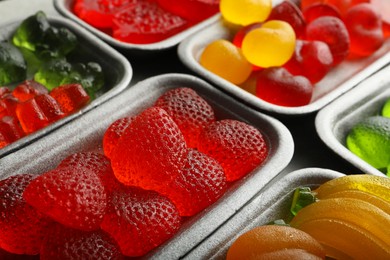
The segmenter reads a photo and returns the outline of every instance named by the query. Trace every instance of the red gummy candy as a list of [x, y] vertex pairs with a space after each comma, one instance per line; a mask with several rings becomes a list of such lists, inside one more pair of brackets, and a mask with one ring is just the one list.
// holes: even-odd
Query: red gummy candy
[[80, 109], [89, 102], [90, 98], [86, 92], [80, 84], [67, 84], [54, 88], [49, 94], [58, 102], [60, 106], [62, 111], [67, 115], [74, 112], [79, 109]]
[[39, 253], [41, 244], [50, 222], [48, 218], [38, 212], [32, 207], [26, 203], [22, 195], [26, 187], [34, 178], [34, 176], [30, 174], [23, 174], [10, 177], [1, 181], [0, 182], [0, 236], [0, 248], [16, 254], [26, 254], [35, 255]]
[[48, 94], [48, 91], [46, 87], [37, 82], [33, 80], [26, 80], [15, 88], [12, 93], [14, 97], [15, 97], [21, 102], [27, 101], [28, 100], [38, 95], [44, 94]]
[[153, 191], [149, 191], [134, 187], [125, 187], [122, 189], [118, 190], [113, 193], [112, 201], [109, 205], [108, 211], [103, 220], [101, 228], [112, 236], [117, 242], [123, 254], [127, 256], [142, 256], [152, 249], [156, 247], [174, 235], [180, 227], [181, 221], [178, 211], [172, 202], [167, 198]]
[[0, 87], [0, 99], [4, 98], [6, 95], [11, 94], [11, 90], [7, 87]]
[[289, 73], [285, 68], [279, 67], [272, 67], [274, 68], [269, 68], [262, 71], [258, 74], [256, 91], [256, 95], [260, 98], [270, 103], [282, 106], [295, 107], [299, 106], [303, 106], [309, 104], [312, 96], [313, 91], [313, 87], [309, 80], [302, 76], [294, 76]]
[[116, 179], [113, 173], [110, 160], [102, 154], [95, 152], [78, 152], [80, 153], [75, 153], [65, 158], [58, 166], [58, 168], [63, 167], [68, 167], [76, 169], [77, 168], [85, 168], [92, 171], [99, 177], [103, 184], [106, 189], [107, 193], [111, 193], [115, 189], [117, 188], [119, 184]]
[[78, 16], [83, 20], [95, 27], [100, 28], [107, 28], [112, 27], [113, 23], [112, 20], [114, 14], [120, 10], [125, 6], [131, 4], [135, 4], [138, 0], [76, 0], [73, 9], [74, 13]]
[[356, 5], [349, 9], [345, 16], [344, 21], [349, 33], [350, 39], [350, 53], [359, 56], [369, 56], [377, 50], [382, 46], [384, 42], [384, 38], [382, 28], [382, 22], [380, 14], [374, 9], [372, 5], [367, 3]]
[[171, 199], [178, 209], [181, 216], [191, 216], [206, 208], [213, 203], [224, 194], [227, 188], [226, 177], [222, 167], [216, 160], [196, 150], [191, 149], [188, 154], [186, 164], [177, 178], [171, 183], [169, 191], [165, 195], [170, 199]]
[[303, 11], [303, 15], [306, 21], [306, 23], [309, 23], [322, 16], [332, 16], [341, 19], [341, 17], [339, 11], [334, 6], [323, 3], [316, 3], [306, 7]]
[[106, 209], [106, 193], [103, 185], [99, 177], [92, 171], [86, 168], [61, 167], [47, 172], [33, 180], [27, 187], [24, 193], [24, 197], [28, 203], [63, 225], [74, 228], [88, 231], [98, 229]]
[[10, 116], [16, 117], [16, 110], [17, 104], [20, 102], [11, 94], [4, 94], [4, 95], [0, 101], [0, 117], [7, 116], [7, 115]]
[[18, 103], [16, 109], [16, 114], [19, 121], [22, 127], [24, 132], [27, 134], [34, 132], [48, 125], [49, 124], [49, 120], [44, 113], [38, 104], [35, 98], [31, 99], [26, 101], [27, 102]]
[[130, 124], [132, 121], [132, 117], [124, 117], [126, 118], [121, 118], [113, 122], [106, 131], [103, 138], [103, 145], [104, 153], [108, 158], [112, 158], [112, 153], [114, 148], [117, 144], [119, 140], [123, 133]]
[[217, 121], [211, 124], [203, 130], [199, 137], [199, 145], [198, 150], [203, 153], [217, 160], [223, 168], [227, 179], [227, 181], [233, 181], [241, 178], [253, 170], [258, 166], [266, 159], [268, 152], [268, 147], [261, 133], [254, 127], [243, 122], [228, 119], [226, 120]]
[[300, 9], [293, 3], [289, 1], [283, 1], [282, 3], [274, 7], [271, 12], [268, 18], [267, 19], [268, 21], [273, 20], [279, 20], [284, 21], [290, 24], [294, 30], [295, 34], [298, 39], [304, 32], [305, 28], [305, 21], [303, 17], [303, 15]]
[[67, 228], [58, 224], [54, 224], [49, 230], [42, 244], [40, 255], [40, 260], [65, 259], [80, 259], [107, 260], [107, 259], [116, 260], [123, 259], [123, 256], [115, 240], [105, 232], [101, 230], [86, 232], [88, 231], [83, 231]]
[[151, 189], [160, 190], [165, 188], [179, 173], [185, 161], [187, 149], [184, 137], [177, 125], [164, 109], [156, 107], [152, 107], [145, 110], [133, 119], [133, 121], [123, 134], [113, 151], [111, 159], [112, 166], [115, 175], [119, 181], [127, 185], [139, 186], [145, 189]]
[[161, 41], [175, 34], [184, 29], [188, 25], [187, 21], [180, 17], [164, 10], [155, 3], [143, 0], [134, 5], [130, 5], [114, 15], [113, 22], [113, 37], [121, 41], [139, 44], [153, 43]]
[[310, 41], [316, 40], [325, 42], [329, 47], [332, 53], [333, 57], [333, 64], [334, 66], [340, 63], [348, 56], [349, 52], [350, 41], [348, 31], [345, 25], [339, 18], [330, 16], [324, 16], [316, 19], [307, 25], [306, 30], [306, 39]]
[[37, 104], [50, 123], [54, 122], [60, 119], [66, 115], [62, 112], [62, 111], [60, 106], [56, 100], [51, 96], [47, 94], [42, 94], [44, 95], [39, 95], [33, 98], [35, 99]]
[[385, 38], [390, 37], [390, 1], [386, 0], [371, 0], [370, 2], [374, 7], [376, 10], [376, 11], [380, 13], [382, 18], [382, 28]]
[[333, 60], [332, 54], [327, 44], [323, 42], [317, 41], [307, 41], [297, 40], [296, 44], [295, 51], [292, 57], [284, 66], [291, 74], [296, 75], [301, 75], [309, 79], [312, 84], [314, 84], [322, 79], [329, 71], [332, 68]]
[[[3, 137], [7, 144], [9, 144], [23, 137], [24, 133], [20, 125], [18, 120], [15, 118], [10, 116], [6, 116], [0, 119], [0, 133]], [[0, 148], [3, 147], [0, 143]]]
[[246, 34], [255, 29], [261, 27], [263, 23], [259, 23], [261, 22], [257, 23], [250, 24], [241, 28], [235, 35], [233, 39], [232, 43], [239, 48], [241, 48], [243, 40], [246, 35]]
[[176, 0], [157, 0], [157, 3], [164, 9], [172, 13], [182, 17], [185, 19], [193, 21], [200, 21], [205, 19], [215, 14], [219, 11], [219, 4], [220, 0], [181, 0], [179, 4]]
[[344, 16], [350, 8], [351, 8], [356, 5], [363, 3], [368, 3], [371, 1], [369, 0], [326, 0], [325, 2], [330, 5], [332, 5], [337, 8], [341, 15]]
[[192, 89], [188, 88], [176, 88], [178, 89], [173, 89], [163, 94], [155, 103], [155, 105], [165, 110], [176, 123], [183, 134], [188, 147], [195, 148], [197, 145], [199, 133], [203, 130], [204, 127], [215, 121], [215, 117], [213, 109], [207, 102]]

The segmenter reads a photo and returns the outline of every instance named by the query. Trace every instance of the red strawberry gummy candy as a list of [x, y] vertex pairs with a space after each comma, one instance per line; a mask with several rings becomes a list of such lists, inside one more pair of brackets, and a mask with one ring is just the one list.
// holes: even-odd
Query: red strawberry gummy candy
[[58, 222], [66, 226], [87, 231], [98, 229], [106, 209], [107, 202], [105, 189], [99, 177], [92, 171], [86, 168], [61, 167], [45, 173], [32, 181], [27, 187], [24, 193], [24, 197], [28, 203], [43, 213], [49, 216]]
[[272, 67], [259, 72], [257, 80], [256, 95], [260, 98], [270, 103], [282, 106], [295, 107], [299, 106], [303, 106], [309, 104], [312, 96], [313, 91], [313, 87], [309, 80], [302, 76], [294, 76], [283, 67]]
[[49, 218], [38, 212], [31, 206], [27, 204], [22, 195], [26, 187], [34, 178], [34, 176], [30, 174], [23, 174], [10, 177], [1, 181], [0, 182], [0, 237], [0, 248], [15, 254], [26, 254], [33, 255], [38, 254], [41, 246], [41, 244], [50, 222]]
[[[0, 133], [3, 137], [6, 145], [11, 143], [19, 139], [24, 136], [24, 133], [17, 119], [13, 117], [9, 116], [5, 116], [0, 119]], [[3, 147], [0, 141], [0, 148]]]
[[297, 40], [296, 44], [295, 51], [292, 57], [284, 66], [291, 74], [296, 75], [301, 75], [307, 78], [313, 84], [321, 80], [329, 71], [332, 67], [333, 61], [333, 57], [331, 52], [327, 44], [323, 42], [317, 41], [307, 41]]
[[139, 44], [158, 42], [175, 34], [184, 29], [188, 25], [187, 21], [180, 17], [166, 11], [159, 7], [156, 3], [145, 0], [140, 0], [134, 5], [130, 5], [115, 14], [113, 21], [113, 37], [121, 41]]
[[17, 98], [19, 101], [23, 102], [28, 100], [38, 95], [44, 94], [48, 94], [48, 91], [46, 87], [37, 82], [33, 80], [27, 80], [17, 86], [12, 92], [13, 96]]
[[154, 189], [158, 191], [165, 188], [179, 173], [184, 164], [187, 152], [186, 144], [182, 133], [177, 125], [164, 109], [156, 107], [152, 107], [145, 110], [140, 114], [134, 118], [130, 125], [125, 131], [113, 151], [111, 159], [112, 166], [115, 175], [119, 181], [127, 185], [139, 186], [145, 189]]
[[80, 153], [75, 153], [67, 157], [59, 164], [57, 168], [61, 167], [82, 168], [86, 168], [92, 171], [99, 177], [107, 192], [107, 193], [111, 193], [115, 189], [117, 188], [119, 184], [114, 175], [111, 167], [111, 163], [109, 159], [101, 153], [95, 152], [78, 152]]
[[178, 209], [181, 216], [191, 216], [206, 208], [213, 203], [224, 194], [227, 188], [226, 178], [222, 167], [216, 160], [196, 150], [191, 149], [188, 154], [186, 163], [178, 177], [171, 183], [169, 191], [165, 195], [171, 199]]
[[167, 198], [153, 191], [149, 191], [134, 187], [123, 187], [123, 189], [118, 190], [113, 193], [112, 199], [108, 207], [108, 211], [103, 220], [101, 228], [112, 236], [117, 242], [123, 254], [127, 256], [142, 256], [168, 239], [173, 236], [180, 227], [181, 221], [178, 211], [172, 202]]
[[373, 5], [366, 3], [356, 5], [349, 9], [346, 14], [344, 20], [346, 26], [348, 30], [350, 38], [350, 52], [358, 56], [368, 56], [377, 50], [382, 46], [384, 42], [384, 38], [382, 28], [382, 22], [380, 14], [374, 9]]
[[104, 154], [109, 158], [113, 157], [112, 156], [112, 152], [114, 148], [117, 144], [119, 140], [123, 133], [130, 124], [132, 120], [132, 117], [124, 117], [126, 118], [121, 118], [115, 121], [109, 126], [104, 135], [103, 140], [103, 144]]
[[180, 16], [188, 20], [195, 21], [200, 21], [205, 19], [215, 14], [219, 11], [219, 4], [220, 0], [181, 0], [179, 4], [176, 0], [157, 0], [158, 4], [164, 9], [170, 12]]
[[168, 91], [164, 94], [155, 102], [155, 106], [163, 108], [172, 118], [178, 126], [183, 134], [188, 146], [194, 148], [197, 146], [197, 141], [199, 134], [204, 127], [215, 121], [215, 117], [213, 109], [209, 104], [192, 89], [188, 88], [179, 88]]
[[90, 98], [86, 92], [80, 84], [67, 84], [54, 88], [49, 94], [59, 103], [62, 110], [65, 114], [70, 114], [81, 108], [89, 102]]
[[84, 259], [103, 260], [110, 259], [112, 260], [123, 259], [123, 256], [115, 240], [105, 232], [101, 230], [91, 231], [84, 231], [68, 228], [58, 224], [53, 224], [49, 230], [42, 244], [40, 255], [40, 260], [65, 259]]
[[348, 56], [349, 52], [350, 41], [348, 31], [345, 25], [339, 18], [330, 16], [324, 16], [316, 19], [310, 23], [306, 27], [306, 39], [310, 41], [316, 40], [321, 41], [327, 43], [332, 53], [333, 57], [333, 65], [336, 65], [340, 63]]
[[227, 119], [214, 122], [203, 130], [199, 137], [199, 145], [198, 150], [215, 159], [220, 163], [223, 168], [228, 181], [233, 181], [241, 178], [250, 172], [262, 163], [266, 158], [268, 154], [268, 147], [260, 131], [254, 127], [243, 122]]

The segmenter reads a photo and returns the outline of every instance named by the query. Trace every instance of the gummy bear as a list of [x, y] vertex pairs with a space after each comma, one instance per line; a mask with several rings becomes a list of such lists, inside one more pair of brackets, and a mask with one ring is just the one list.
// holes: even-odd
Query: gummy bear
[[69, 114], [74, 112], [80, 109], [88, 103], [90, 99], [88, 95], [80, 84], [66, 84], [68, 85], [63, 85], [56, 88], [51, 91], [50, 94], [59, 104], [62, 110], [65, 114]]
[[24, 80], [26, 77], [27, 70], [27, 66], [24, 60], [23, 56], [19, 50], [11, 44], [6, 42], [0, 42], [0, 85], [12, 83]]
[[22, 127], [24, 132], [27, 134], [29, 134], [38, 130], [48, 125], [49, 124], [49, 120], [46, 116], [43, 111], [38, 104], [35, 98], [17, 104], [16, 110], [16, 114], [19, 121]]
[[34, 97], [34, 98], [37, 104], [44, 114], [48, 120], [49, 124], [54, 122], [60, 119], [65, 116], [65, 115], [61, 108], [59, 104], [53, 97], [48, 94], [44, 94]]
[[12, 95], [17, 98], [20, 102], [23, 102], [28, 100], [38, 95], [43, 94], [48, 94], [48, 91], [46, 87], [39, 83], [33, 80], [25, 80], [24, 82], [16, 86], [14, 90], [12, 91]]
[[1, 148], [23, 137], [24, 136], [24, 132], [20, 125], [18, 120], [15, 118], [11, 116], [5, 116], [0, 119], [0, 133], [2, 137], [0, 143], [0, 148]]
[[50, 90], [54, 89], [55, 88], [60, 85], [61, 81], [69, 75], [71, 71], [72, 67], [73, 66], [64, 59], [60, 59], [58, 60], [53, 60], [45, 64], [36, 72], [34, 76], [34, 80], [40, 83], [46, 87]]
[[185, 19], [196, 22], [201, 21], [215, 14], [219, 11], [219, 4], [220, 0], [181, 0], [179, 5], [176, 0], [157, 0], [157, 3], [164, 9], [172, 13], [182, 17]]

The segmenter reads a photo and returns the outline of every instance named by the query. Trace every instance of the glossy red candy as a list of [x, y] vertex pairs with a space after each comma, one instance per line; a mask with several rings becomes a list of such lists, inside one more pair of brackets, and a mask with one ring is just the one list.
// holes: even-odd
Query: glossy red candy
[[274, 7], [271, 12], [267, 20], [279, 20], [284, 21], [290, 24], [294, 30], [295, 34], [298, 39], [304, 32], [305, 28], [305, 21], [303, 17], [303, 15], [301, 11], [296, 5], [289, 1], [285, 0], [280, 4]]
[[42, 94], [44, 95], [39, 95], [33, 98], [35, 99], [37, 104], [47, 118], [49, 122], [50, 123], [54, 122], [60, 119], [65, 116], [64, 112], [62, 112], [61, 108], [57, 101], [51, 96], [47, 94]]
[[37, 82], [33, 80], [27, 80], [17, 86], [12, 92], [13, 96], [17, 98], [20, 102], [23, 102], [28, 100], [38, 95], [44, 94], [48, 94], [48, 91], [46, 87]]
[[219, 4], [220, 0], [181, 0], [179, 4], [176, 0], [157, 0], [158, 4], [164, 9], [172, 13], [182, 17], [185, 19], [192, 21], [200, 21], [205, 19], [215, 14], [219, 11]]
[[329, 47], [332, 53], [333, 57], [333, 64], [334, 66], [340, 63], [348, 56], [349, 52], [350, 41], [348, 31], [345, 25], [339, 18], [330, 16], [324, 16], [316, 19], [307, 25], [306, 30], [306, 39], [310, 41], [316, 40], [325, 42]]
[[61, 167], [47, 172], [34, 179], [27, 187], [23, 195], [27, 202], [41, 212], [49, 216], [63, 225], [77, 229], [88, 231], [98, 229], [106, 210], [107, 201], [105, 189], [99, 177], [93, 171], [86, 168]]
[[114, 148], [117, 144], [120, 138], [126, 129], [130, 124], [133, 118], [131, 117], [124, 117], [126, 118], [121, 118], [113, 122], [106, 131], [103, 138], [103, 145], [104, 153], [108, 158], [112, 158], [112, 153]]
[[113, 37], [121, 41], [139, 44], [144, 44], [162, 41], [163, 40], [177, 33], [185, 28], [188, 24], [188, 22], [182, 18], [178, 16], [166, 11], [160, 7], [156, 3], [145, 0], [141, 0], [135, 5], [130, 5], [115, 14], [113, 21]]
[[10, 116], [6, 116], [0, 119], [0, 133], [2, 137], [1, 140], [0, 144], [0, 148], [13, 142], [23, 137], [24, 136], [24, 132], [20, 125], [18, 120], [15, 118]]
[[39, 253], [42, 241], [46, 233], [50, 220], [42, 214], [37, 211], [31, 206], [27, 204], [22, 195], [26, 187], [34, 178], [34, 176], [30, 174], [23, 174], [10, 177], [1, 181], [0, 182], [0, 237], [0, 248], [2, 248], [9, 252], [17, 254], [26, 254], [35, 255]]
[[246, 34], [253, 30], [262, 26], [262, 23], [258, 22], [260, 23], [256, 23], [250, 24], [241, 28], [240, 29], [235, 35], [232, 42], [233, 42], [233, 44], [239, 48], [241, 48], [242, 44], [242, 42]]
[[11, 94], [4, 94], [4, 95], [0, 100], [0, 117], [8, 115], [9, 116], [17, 117], [16, 116], [16, 110], [17, 104], [20, 102]]
[[145, 110], [133, 119], [133, 121], [123, 134], [113, 151], [111, 158], [112, 167], [115, 175], [119, 181], [127, 185], [133, 185], [148, 189], [160, 190], [165, 188], [179, 173], [184, 164], [187, 153], [187, 148], [184, 137], [177, 125], [164, 109], [156, 107], [152, 107]]
[[318, 18], [322, 16], [332, 16], [341, 19], [341, 17], [339, 11], [333, 6], [328, 4], [322, 3], [317, 3], [310, 5], [303, 9], [303, 15], [306, 22], [307, 23], [309, 23]]
[[382, 18], [382, 28], [385, 38], [390, 37], [390, 1], [386, 0], [371, 0], [370, 2], [374, 7], [376, 10], [376, 11], [380, 13]]
[[117, 244], [114, 239], [105, 232], [101, 230], [88, 232], [67, 228], [58, 224], [54, 224], [49, 230], [43, 241], [40, 253], [40, 260], [67, 259], [79, 259], [108, 260], [106, 259], [115, 260], [124, 259]]
[[108, 28], [113, 25], [112, 21], [113, 15], [126, 5], [135, 4], [138, 0], [76, 0], [73, 7], [73, 12], [77, 15], [82, 19], [93, 26], [99, 28]]
[[11, 90], [7, 87], [0, 87], [0, 99], [1, 99], [6, 96], [6, 95], [11, 94]]
[[329, 71], [332, 68], [333, 60], [332, 54], [327, 44], [323, 42], [317, 41], [309, 41], [297, 40], [295, 51], [292, 57], [284, 66], [291, 74], [296, 75], [300, 75], [305, 77], [310, 80], [311, 83], [314, 84], [322, 79]]
[[169, 191], [165, 195], [172, 200], [178, 209], [181, 216], [192, 216], [210, 205], [223, 195], [227, 188], [226, 178], [222, 167], [216, 160], [196, 150], [191, 149], [188, 154], [186, 163], [178, 177], [171, 183]]
[[279, 67], [280, 68], [275, 67], [269, 68], [262, 71], [258, 74], [257, 82], [256, 95], [260, 98], [270, 103], [282, 106], [295, 107], [299, 106], [303, 106], [309, 104], [312, 96], [313, 91], [313, 87], [309, 80], [302, 76], [294, 76], [288, 72], [285, 68]]
[[108, 208], [108, 212], [105, 216], [101, 225], [101, 228], [112, 236], [117, 242], [123, 254], [127, 256], [142, 256], [152, 249], [156, 247], [174, 235], [180, 227], [181, 221], [178, 211], [172, 202], [167, 198], [153, 191], [149, 191], [134, 187], [124, 187], [114, 192]]
[[344, 16], [350, 8], [351, 8], [356, 5], [363, 3], [368, 3], [371, 1], [369, 0], [325, 0], [325, 3], [332, 5], [337, 8], [341, 15]]
[[34, 98], [24, 102], [18, 103], [16, 109], [16, 114], [24, 132], [27, 134], [34, 132], [48, 125], [49, 124], [49, 120], [37, 102], [35, 98]]
[[86, 92], [80, 84], [67, 84], [58, 87], [54, 89], [50, 92], [50, 96], [51, 96], [58, 102], [60, 106], [62, 111], [67, 115], [76, 111], [80, 109], [89, 102], [90, 98]]
[[199, 137], [199, 143], [198, 150], [203, 153], [217, 160], [223, 168], [228, 182], [229, 181], [238, 180], [259, 166], [266, 158], [268, 154], [268, 147], [260, 131], [252, 126], [240, 121], [228, 119], [217, 121], [211, 124], [203, 130]]
[[208, 125], [216, 120], [213, 109], [207, 102], [192, 89], [188, 88], [176, 88], [165, 93], [156, 101], [154, 105], [164, 109], [176, 123], [183, 134], [188, 147], [196, 148], [197, 146], [199, 133]]
[[382, 46], [384, 42], [384, 38], [382, 28], [382, 22], [380, 14], [376, 11], [372, 5], [367, 3], [356, 5], [349, 9], [344, 18], [344, 21], [349, 33], [350, 39], [350, 53], [359, 56], [368, 56], [377, 50]]

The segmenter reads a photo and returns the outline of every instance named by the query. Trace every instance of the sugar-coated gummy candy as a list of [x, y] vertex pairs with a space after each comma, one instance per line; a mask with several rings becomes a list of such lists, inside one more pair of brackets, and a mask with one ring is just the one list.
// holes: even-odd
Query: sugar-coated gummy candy
[[217, 75], [234, 84], [239, 84], [245, 81], [249, 76], [252, 70], [252, 66], [243, 55], [242, 51], [229, 41], [222, 39], [220, 39], [209, 43], [203, 51], [200, 58], [200, 64], [208, 70]]
[[180, 173], [174, 181], [170, 184], [170, 188], [165, 194], [176, 206], [181, 216], [192, 216], [209, 206], [222, 196], [225, 192], [227, 188], [226, 177], [223, 169], [219, 163], [214, 159], [192, 148], [188, 153], [186, 162]]
[[367, 3], [363, 3], [352, 7], [347, 11], [344, 18], [344, 22], [348, 30], [349, 35], [350, 39], [350, 53], [359, 56], [369, 56], [377, 50], [382, 46], [384, 42], [384, 38], [382, 28], [382, 22], [380, 14], [374, 9], [373, 5]]
[[88, 232], [65, 227], [59, 224], [54, 224], [49, 229], [42, 243], [42, 246], [40, 252], [40, 260], [65, 259], [82, 259], [105, 260], [109, 259], [112, 260], [118, 260], [124, 258], [115, 240], [105, 232], [101, 230], [93, 231]]
[[247, 33], [242, 42], [242, 51], [247, 60], [254, 65], [264, 68], [275, 66], [281, 66], [290, 59], [294, 52], [296, 39], [295, 33], [291, 25], [283, 21], [274, 20], [265, 22], [262, 26]]
[[39, 253], [42, 241], [51, 222], [49, 218], [45, 216], [27, 203], [22, 196], [25, 189], [36, 176], [29, 174], [22, 174], [20, 175], [12, 176], [0, 181], [0, 223], [1, 227], [0, 232], [0, 248], [15, 254], [22, 254], [35, 255]]
[[157, 0], [158, 4], [164, 9], [172, 13], [191, 21], [200, 21], [205, 19], [215, 14], [219, 11], [219, 4], [220, 0], [181, 0], [179, 5], [176, 0]]
[[233, 243], [228, 250], [226, 260], [251, 259], [312, 259], [314, 260], [325, 259], [325, 251], [321, 244], [314, 238], [310, 235], [298, 229], [287, 226], [273, 225], [268, 225], [264, 226], [260, 226], [252, 229], [239, 236]]
[[214, 122], [205, 128], [201, 133], [199, 137], [199, 141], [198, 150], [215, 159], [220, 163], [224, 170], [228, 182], [231, 181], [237, 180], [243, 177], [260, 165], [267, 157], [269, 148], [261, 132], [256, 128], [246, 123], [240, 121], [229, 119], [225, 119]]
[[381, 111], [381, 115], [385, 117], [390, 118], [390, 98], [388, 99], [387, 99]]
[[295, 34], [298, 39], [304, 32], [305, 28], [305, 20], [301, 11], [298, 7], [298, 6], [289, 0], [286, 0], [281, 3], [273, 8], [267, 20], [279, 20], [284, 21], [290, 24], [294, 30]]
[[197, 146], [199, 133], [208, 125], [216, 120], [213, 108], [200, 96], [192, 89], [183, 87], [170, 90], [165, 93], [158, 98], [154, 105], [164, 109], [172, 118], [176, 123], [183, 134], [188, 147], [196, 148]]
[[331, 5], [323, 3], [316, 3], [311, 5], [310, 5], [303, 9], [303, 15], [306, 22], [307, 23], [309, 23], [318, 18], [322, 16], [333, 16], [338, 18], [341, 19], [341, 16], [338, 10], [338, 9]]
[[0, 136], [1, 134], [0, 143], [0, 148], [1, 148], [23, 137], [25, 134], [19, 123], [19, 122], [15, 117], [9, 116], [2, 116], [0, 120]]
[[82, 230], [89, 231], [98, 229], [103, 217], [106, 212], [107, 198], [105, 189], [100, 179], [92, 170], [85, 168], [61, 167], [44, 173], [33, 180], [26, 188], [23, 194], [24, 199], [31, 205], [41, 212], [62, 224], [69, 227]]
[[113, 170], [115, 175], [119, 181], [127, 185], [132, 185], [139, 186], [146, 189], [163, 190], [179, 173], [184, 164], [187, 153], [187, 148], [184, 137], [177, 125], [164, 109], [156, 107], [152, 107], [145, 110], [134, 118], [130, 125], [125, 131], [112, 152], [111, 161]]
[[333, 56], [333, 65], [337, 65], [343, 61], [349, 54], [350, 40], [349, 36], [348, 31], [343, 21], [336, 17], [328, 16], [324, 16], [318, 18], [314, 20], [306, 26], [306, 40], [312, 41], [315, 40], [322, 41], [328, 44]]
[[23, 102], [28, 100], [38, 95], [43, 94], [48, 94], [48, 91], [46, 87], [39, 83], [33, 80], [26, 80], [20, 84], [17, 85], [12, 92], [12, 95], [20, 101]]
[[133, 118], [134, 117], [124, 117], [126, 118], [122, 118], [118, 119], [111, 124], [105, 132], [103, 138], [103, 147], [104, 153], [108, 158], [112, 158], [112, 153], [114, 148], [117, 144], [120, 139], [120, 138], [126, 129], [130, 124]]
[[297, 40], [295, 51], [292, 57], [284, 66], [291, 74], [296, 75], [300, 75], [305, 77], [310, 80], [311, 83], [314, 84], [322, 79], [329, 71], [332, 67], [333, 61], [333, 57], [328, 45], [326, 43], [319, 41], [313, 41]]
[[27, 66], [22, 54], [16, 47], [9, 43], [5, 42], [0, 42], [0, 85], [3, 85], [20, 81], [24, 80], [26, 78], [27, 70]]
[[272, 0], [245, 0], [241, 1], [231, 0], [220, 0], [220, 11], [224, 19], [231, 23], [245, 26], [246, 25], [257, 22], [262, 22], [266, 20], [270, 13], [272, 9]]
[[180, 227], [181, 223], [181, 218], [174, 204], [167, 198], [154, 191], [143, 190], [141, 188], [129, 186], [118, 190], [114, 192], [109, 204], [107, 213], [104, 217], [101, 228], [112, 236], [119, 245], [122, 253], [126, 256], [142, 256], [174, 235]]
[[312, 97], [313, 91], [313, 86], [308, 79], [302, 76], [295, 76], [293, 75], [283, 67], [272, 67], [259, 72], [257, 79], [256, 94], [258, 97], [270, 103], [282, 106], [294, 107], [303, 106], [309, 104]]
[[374, 116], [366, 119], [354, 126], [348, 134], [346, 140], [346, 145], [352, 152], [377, 169], [385, 169], [390, 163], [390, 118], [379, 116]]
[[113, 22], [113, 37], [121, 41], [139, 44], [146, 44], [161, 41], [179, 32], [188, 26], [188, 22], [179, 16], [173, 14], [164, 10], [154, 2], [148, 1], [139, 1], [137, 4], [128, 6], [122, 9], [114, 15]]
[[50, 94], [59, 104], [62, 110], [65, 114], [69, 114], [74, 112], [80, 109], [87, 104], [90, 100], [90, 98], [86, 92], [80, 84], [67, 84], [65, 85], [59, 86], [51, 91]]

